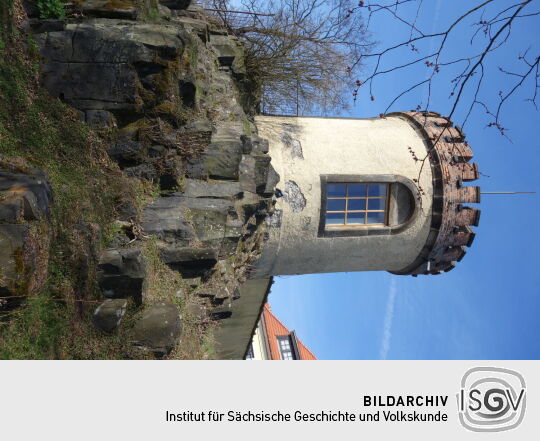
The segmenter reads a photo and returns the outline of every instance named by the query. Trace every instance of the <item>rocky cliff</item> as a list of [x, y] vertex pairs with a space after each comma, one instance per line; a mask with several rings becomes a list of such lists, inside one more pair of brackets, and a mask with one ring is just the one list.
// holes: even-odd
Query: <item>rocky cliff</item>
[[[78, 0], [65, 4], [63, 19], [44, 19], [40, 3], [3, 3], [4, 24], [0, 85], [4, 96], [0, 124], [0, 352], [4, 357], [117, 358], [161, 357], [196, 358], [212, 357], [212, 328], [232, 314], [239, 289], [264, 241], [265, 218], [272, 212], [274, 188], [278, 179], [270, 164], [267, 141], [258, 137], [252, 114], [258, 98], [244, 64], [244, 52], [239, 42], [200, 8], [185, 0], [143, 1]], [[31, 340], [42, 338], [38, 351]], [[34, 319], [37, 331], [28, 328]]]

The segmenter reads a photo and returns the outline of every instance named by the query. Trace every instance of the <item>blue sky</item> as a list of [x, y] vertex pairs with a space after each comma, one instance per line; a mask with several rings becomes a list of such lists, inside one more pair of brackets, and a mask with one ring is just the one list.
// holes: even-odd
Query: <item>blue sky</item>
[[[301, 339], [321, 359], [540, 359], [540, 303], [539, 266], [540, 235], [536, 222], [540, 217], [540, 194], [511, 196], [483, 195], [480, 207], [482, 214], [475, 241], [464, 258], [453, 271], [437, 276], [396, 276], [383, 272], [343, 273], [277, 277], [269, 298], [273, 312], [291, 329], [295, 329]], [[465, 129], [481, 171], [486, 175], [479, 183], [483, 191], [539, 191], [540, 143], [537, 129], [540, 125], [540, 115], [531, 103], [524, 100], [532, 95], [533, 84], [529, 81], [508, 104], [503, 114], [503, 122], [508, 131], [509, 141], [492, 128], [486, 128], [486, 114], [479, 110], [473, 113]], [[537, 54], [540, 44], [539, 17], [522, 19], [513, 29], [510, 40], [495, 53], [493, 59], [486, 64], [485, 99], [492, 104], [497, 103], [499, 89], [508, 85], [508, 77], [498, 71], [498, 65], [521, 72], [524, 67], [518, 59], [519, 53], [531, 45], [530, 54]], [[366, 117], [380, 115], [396, 94], [428, 74], [427, 66], [420, 65], [409, 70], [381, 77], [374, 86], [376, 99], [372, 103], [364, 90], [349, 116]], [[432, 0], [424, 3], [424, 12], [419, 19], [419, 26], [428, 32], [443, 27], [477, 2]], [[373, 37], [383, 47], [403, 36], [405, 29], [398, 27], [388, 13], [372, 21]], [[434, 83], [430, 109], [448, 115], [451, 103], [448, 95], [450, 73], [443, 68]], [[470, 22], [449, 43], [449, 57], [469, 52]], [[425, 89], [417, 89], [392, 107], [392, 111], [413, 109], [428, 96]], [[391, 64], [410, 59], [411, 51], [403, 51], [388, 59]], [[462, 108], [453, 119], [459, 124], [465, 115]], [[466, 91], [465, 101], [470, 103], [471, 89]], [[533, 1], [532, 13], [540, 7]], [[514, 3], [500, 0], [495, 5]], [[486, 44], [481, 37], [476, 44]]]

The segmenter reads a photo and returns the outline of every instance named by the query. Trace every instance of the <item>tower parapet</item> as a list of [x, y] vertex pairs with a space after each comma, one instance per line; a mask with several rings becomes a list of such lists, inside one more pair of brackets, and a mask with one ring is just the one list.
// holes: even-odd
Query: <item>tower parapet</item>
[[447, 272], [454, 268], [456, 262], [460, 261], [466, 253], [465, 247], [470, 247], [476, 235], [469, 226], [479, 226], [480, 210], [463, 204], [480, 202], [480, 188], [476, 186], [465, 186], [464, 183], [474, 181], [479, 178], [478, 164], [469, 162], [473, 156], [472, 150], [466, 141], [465, 136], [459, 127], [454, 126], [451, 120], [433, 112], [404, 112], [394, 114], [407, 118], [423, 136], [427, 144], [428, 157], [432, 172], [433, 198], [430, 232], [425, 245], [416, 260], [402, 270], [392, 272], [396, 274], [438, 274], [443, 271]]

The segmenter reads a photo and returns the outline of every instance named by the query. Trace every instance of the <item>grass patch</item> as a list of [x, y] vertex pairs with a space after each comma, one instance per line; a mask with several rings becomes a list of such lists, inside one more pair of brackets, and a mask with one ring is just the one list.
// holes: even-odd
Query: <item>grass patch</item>
[[39, 13], [40, 18], [45, 19], [63, 19], [65, 16], [65, 6], [62, 0], [37, 0], [37, 6]]
[[96, 331], [90, 323], [91, 313], [102, 298], [96, 283], [96, 259], [100, 249], [114, 234], [116, 227], [114, 223], [120, 208], [139, 204], [147, 193], [138, 180], [127, 178], [108, 157], [105, 143], [81, 121], [77, 112], [50, 96], [38, 86], [38, 55], [34, 45], [13, 28], [9, 31], [12, 22], [6, 12], [12, 10], [10, 0], [1, 0], [0, 67], [0, 161], [23, 168], [34, 167], [45, 171], [53, 189], [54, 199], [49, 227], [51, 243], [49, 260], [44, 263], [45, 268], [37, 268], [46, 276], [46, 281], [38, 292], [33, 292], [22, 307], [1, 318], [0, 327], [0, 358], [122, 358], [125, 354], [125, 335], [105, 336]]
[[11, 312], [9, 316], [4, 316], [0, 323], [0, 359], [42, 359], [57, 358], [58, 340], [67, 327], [66, 317], [60, 304], [52, 299], [47, 291], [44, 291], [37, 296], [28, 300], [25, 307]]
[[140, 17], [138, 18], [148, 22], [155, 22], [159, 21], [160, 17], [158, 6], [159, 4], [159, 0], [136, 0], [135, 2], [140, 12]]
[[167, 358], [172, 359], [208, 359], [214, 357], [213, 329], [215, 324], [208, 320], [201, 320], [190, 313], [190, 306], [202, 305], [204, 301], [193, 293], [187, 281], [183, 279], [180, 273], [169, 268], [159, 257], [159, 247], [157, 241], [153, 238], [144, 242], [143, 251], [147, 261], [147, 269], [148, 273], [145, 302], [149, 304], [161, 301], [168, 301], [173, 303], [179, 308], [182, 318], [182, 331], [181, 342]]

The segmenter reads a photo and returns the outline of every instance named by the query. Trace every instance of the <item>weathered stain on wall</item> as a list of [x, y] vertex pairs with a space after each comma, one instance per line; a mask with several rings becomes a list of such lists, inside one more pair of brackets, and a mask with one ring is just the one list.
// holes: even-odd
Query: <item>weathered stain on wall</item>
[[285, 149], [289, 151], [291, 157], [300, 159], [304, 159], [302, 145], [300, 141], [292, 136], [295, 134], [290, 131], [284, 131], [281, 136], [281, 140], [283, 144]]
[[283, 194], [283, 198], [285, 202], [289, 205], [292, 211], [296, 213], [303, 211], [306, 205], [306, 199], [300, 188], [295, 181], [288, 181], [285, 185], [285, 190]]

